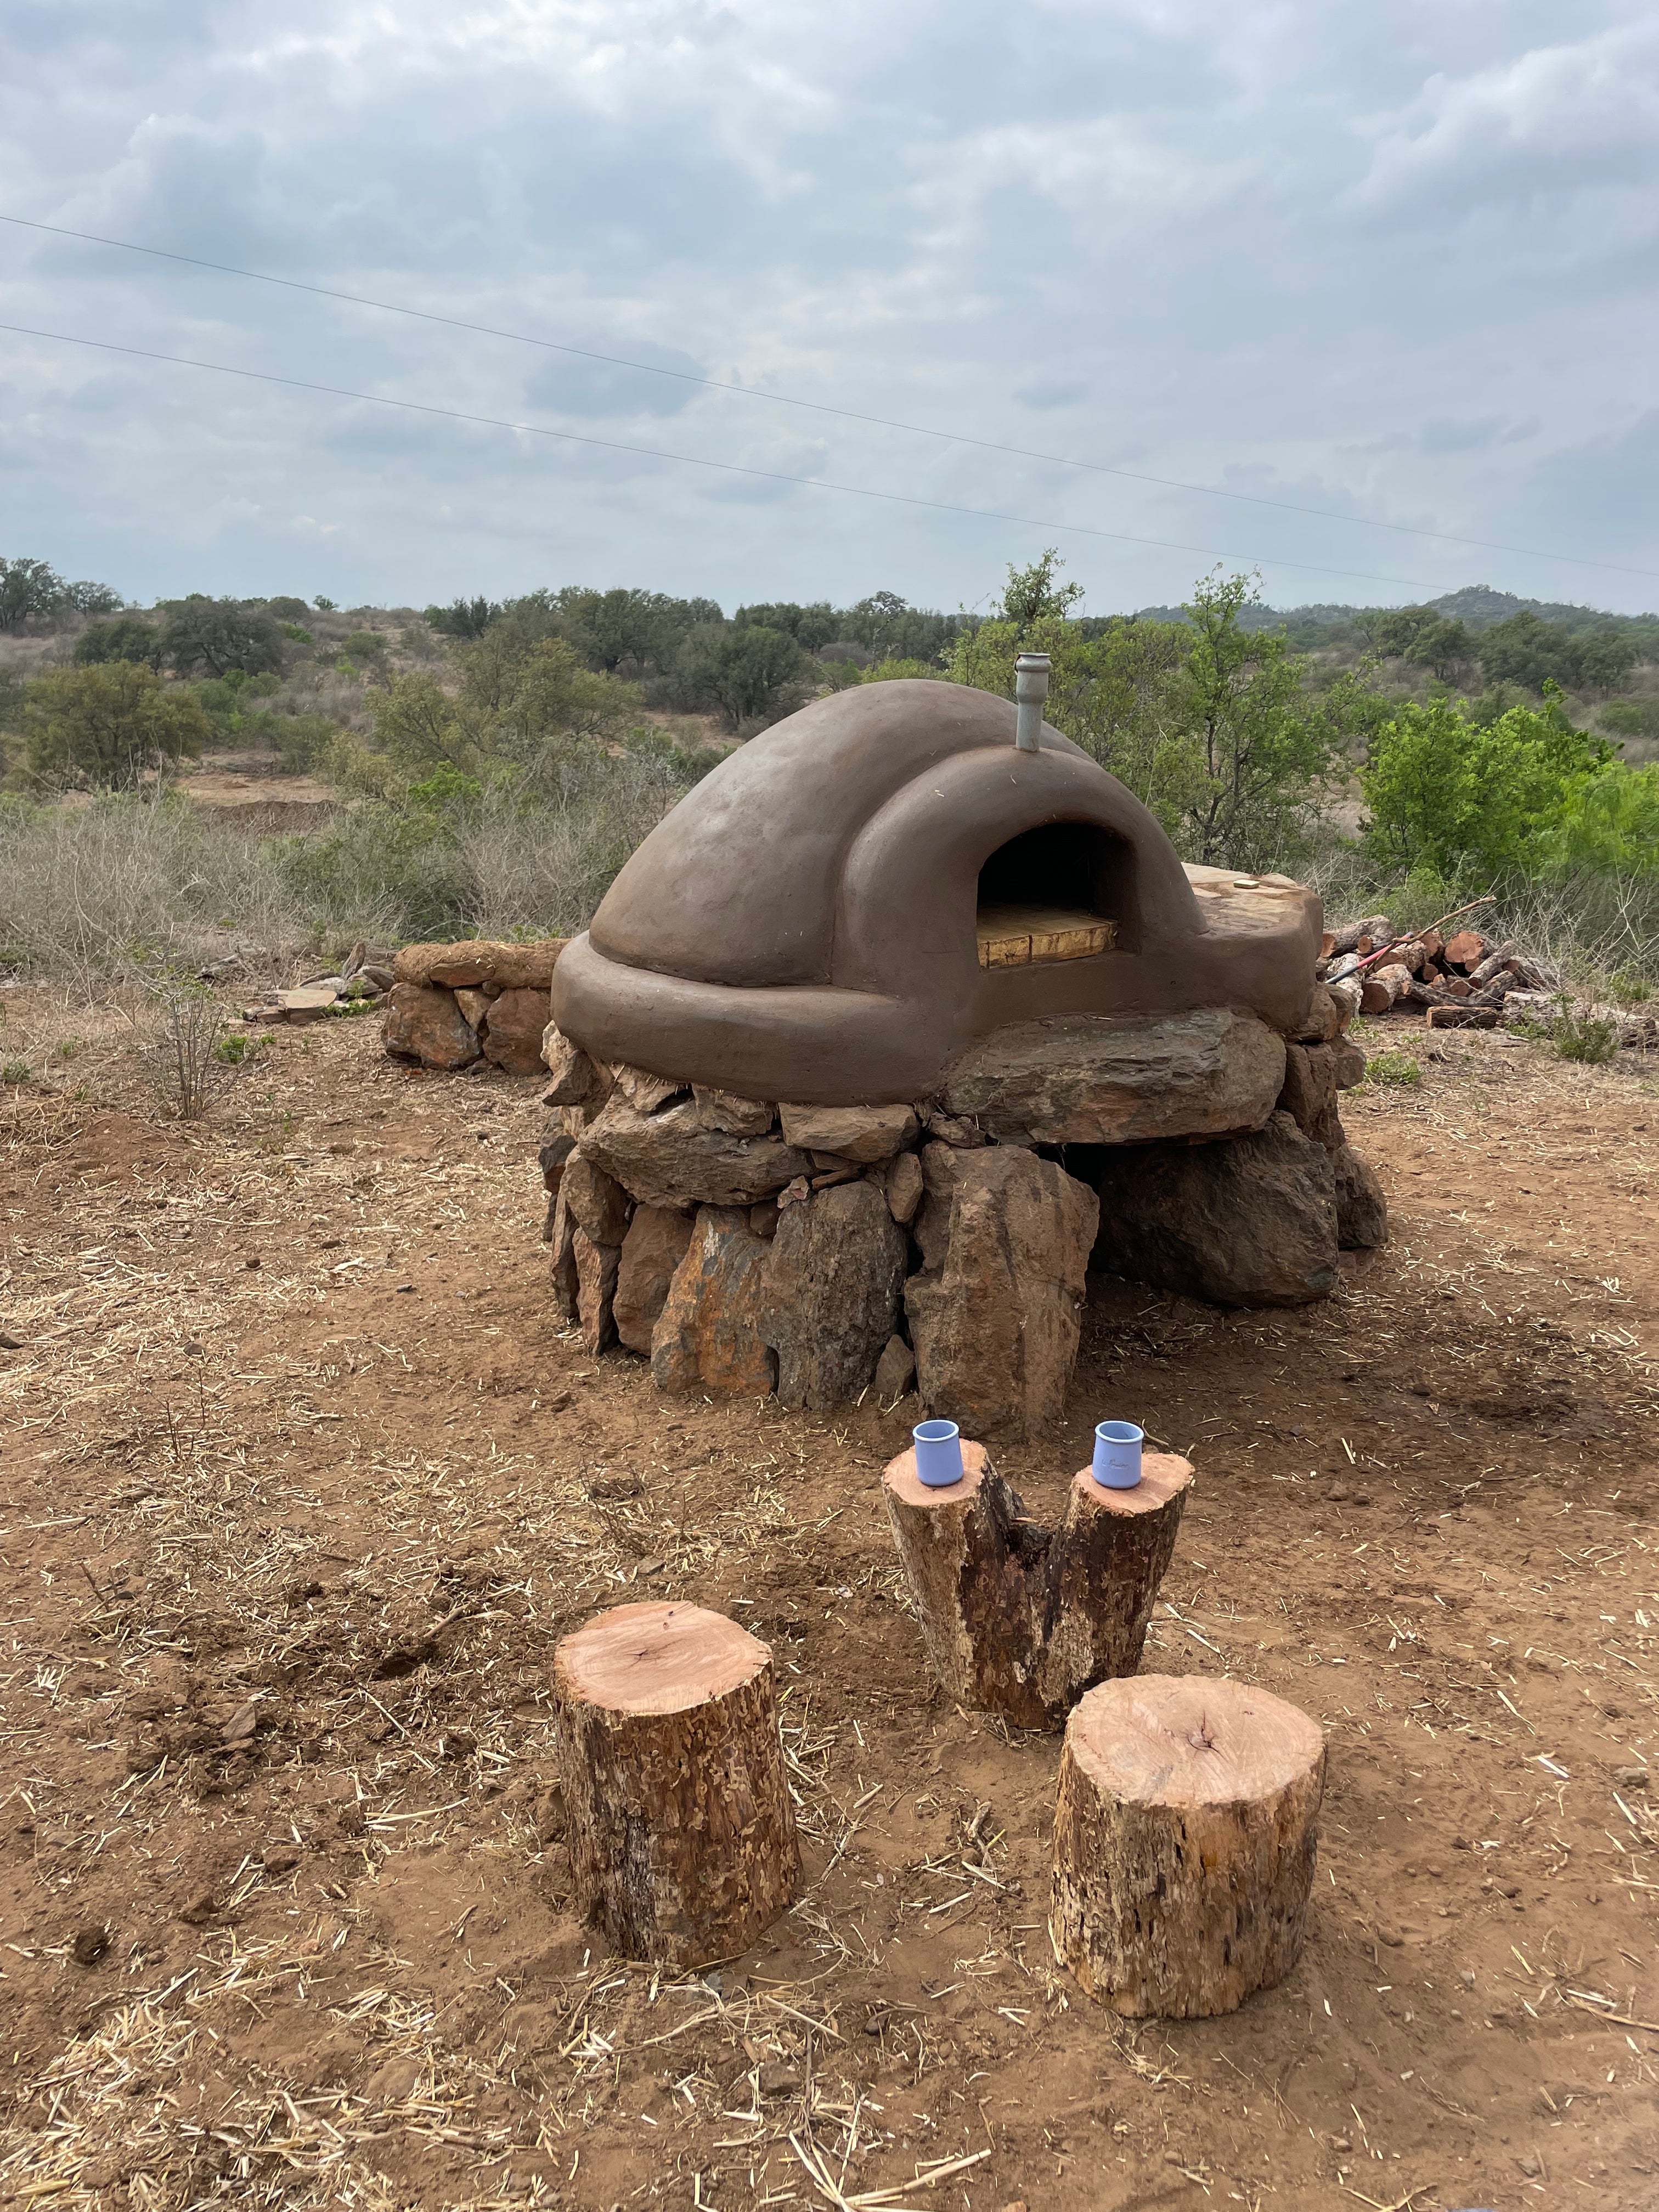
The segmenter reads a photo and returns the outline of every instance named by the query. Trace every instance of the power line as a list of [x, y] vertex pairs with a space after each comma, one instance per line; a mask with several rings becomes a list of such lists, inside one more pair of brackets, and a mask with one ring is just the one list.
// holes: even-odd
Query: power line
[[918, 508], [1144, 546], [1195, 553], [1205, 557], [1400, 585], [1413, 589], [1429, 589], [1424, 580], [1270, 558], [1259, 563], [1252, 557], [1177, 541], [1127, 534], [1085, 525], [1032, 518], [677, 453], [642, 445], [609, 440], [283, 376], [276, 374], [179, 356], [102, 340], [0, 323], [0, 331], [172, 365], [179, 366], [462, 422], [764, 480], [793, 484]]
[[[457, 318], [117, 239], [0, 213], [5, 223], [420, 320], [716, 391], [992, 452], [1192, 494], [1465, 547], [1651, 579], [1659, 578], [1659, 571], [1441, 532], [1153, 475], [884, 417], [601, 352]], [[1321, 573], [1352, 575], [1360, 573], [1333, 568]]]

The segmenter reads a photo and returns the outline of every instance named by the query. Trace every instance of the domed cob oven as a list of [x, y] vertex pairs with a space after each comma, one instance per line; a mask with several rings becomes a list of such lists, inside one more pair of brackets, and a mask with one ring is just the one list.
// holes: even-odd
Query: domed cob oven
[[1031, 1429], [1059, 1413], [1074, 1354], [1088, 1264], [1231, 1304], [1291, 1303], [1329, 1291], [1341, 1243], [1382, 1241], [1381, 1197], [1343, 1140], [1334, 1095], [1364, 1064], [1340, 1036], [1352, 1009], [1314, 977], [1322, 927], [1318, 898], [1289, 879], [1183, 866], [1158, 822], [1124, 786], [1024, 705], [926, 679], [857, 686], [810, 706], [736, 751], [678, 805], [623, 867], [587, 932], [566, 946], [553, 975], [548, 1101], [559, 1113], [544, 1144], [556, 1297], [596, 1350], [616, 1340], [649, 1356], [664, 1387], [766, 1391], [811, 1407], [908, 1388], [979, 1435]]

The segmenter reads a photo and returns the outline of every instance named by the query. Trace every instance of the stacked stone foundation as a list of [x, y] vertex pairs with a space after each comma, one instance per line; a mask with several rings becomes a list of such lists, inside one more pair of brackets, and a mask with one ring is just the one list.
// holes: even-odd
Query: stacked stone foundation
[[1346, 1144], [1336, 1100], [1364, 1076], [1364, 1054], [1345, 1037], [1352, 999], [1322, 986], [1293, 1036], [1232, 1007], [1160, 1016], [1075, 1016], [1006, 1026], [960, 1055], [933, 1098], [840, 1107], [753, 1100], [630, 1065], [604, 1066], [550, 1026], [543, 1043], [551, 1113], [541, 1145], [555, 1297], [560, 1316], [596, 1353], [617, 1344], [647, 1358], [666, 1391], [777, 1396], [786, 1407], [819, 1410], [875, 1395], [888, 1406], [908, 1395], [979, 1437], [1030, 1434], [1060, 1417], [1076, 1353], [1090, 1267], [1233, 1306], [1293, 1304], [1334, 1289], [1342, 1249], [1383, 1243], [1387, 1212], [1374, 1175]]

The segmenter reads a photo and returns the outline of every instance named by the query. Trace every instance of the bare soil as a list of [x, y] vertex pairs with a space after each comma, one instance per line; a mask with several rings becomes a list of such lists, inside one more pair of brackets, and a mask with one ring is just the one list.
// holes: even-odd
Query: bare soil
[[[1306, 1950], [1289, 1979], [1226, 2019], [1130, 2025], [1094, 2007], [1054, 1964], [1044, 1921], [1057, 1739], [1015, 1734], [943, 1700], [927, 1675], [877, 1491], [902, 1428], [870, 1402], [834, 1420], [658, 1395], [642, 1364], [558, 1334], [544, 1286], [534, 1085], [422, 1075], [384, 1058], [368, 1022], [281, 1034], [207, 1126], [166, 1124], [137, 1084], [128, 1018], [9, 992], [0, 1043], [51, 1077], [0, 1091], [0, 1551], [9, 1646], [0, 1674], [0, 2197], [58, 2207], [633, 2205], [1125, 2208], [1652, 2206], [1659, 2194], [1655, 1712], [1656, 1079], [1639, 1066], [1570, 1068], [1537, 1044], [1460, 1033], [1419, 1039], [1421, 1087], [1356, 1093], [1344, 1112], [1394, 1204], [1395, 1239], [1318, 1309], [1231, 1316], [1101, 1279], [1065, 1427], [998, 1463], [1052, 1513], [1102, 1412], [1129, 1413], [1200, 1469], [1146, 1664], [1261, 1682], [1328, 1729], [1331, 1773]], [[612, 1601], [677, 1594], [732, 1612], [773, 1644], [807, 1872], [800, 1902], [745, 1956], [678, 1978], [614, 1960], [572, 1917], [549, 1690], [555, 1640]]]

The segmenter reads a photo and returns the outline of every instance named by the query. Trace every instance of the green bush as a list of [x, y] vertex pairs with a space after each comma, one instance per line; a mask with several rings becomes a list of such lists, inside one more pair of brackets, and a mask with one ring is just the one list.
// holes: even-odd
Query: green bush
[[1622, 739], [1659, 737], [1659, 699], [1614, 698], [1600, 708], [1598, 718], [1601, 727], [1613, 737]]
[[1612, 1020], [1567, 1006], [1551, 1022], [1550, 1036], [1558, 1054], [1565, 1060], [1595, 1065], [1604, 1064], [1615, 1057], [1618, 1048], [1618, 1031]]
[[158, 667], [161, 655], [161, 635], [155, 624], [136, 616], [90, 624], [76, 641], [72, 659], [78, 667], [117, 661], [128, 661]]
[[1540, 712], [1513, 707], [1485, 728], [1478, 727], [1459, 707], [1443, 696], [1425, 705], [1407, 704], [1373, 735], [1359, 778], [1370, 817], [1364, 839], [1372, 856], [1387, 865], [1432, 871], [1447, 883], [1475, 882], [1484, 886], [1507, 874], [1534, 872], [1548, 860], [1569, 799], [1613, 761], [1607, 742], [1572, 726], [1557, 692]]
[[308, 647], [314, 643], [313, 634], [301, 623], [289, 622], [282, 624], [282, 635], [291, 642]]
[[1365, 1081], [1398, 1087], [1412, 1087], [1420, 1085], [1422, 1079], [1421, 1066], [1415, 1058], [1396, 1048], [1391, 1048], [1367, 1057]]
[[51, 672], [29, 684], [24, 707], [25, 760], [32, 777], [43, 785], [95, 790], [131, 789], [146, 775], [199, 753], [212, 728], [200, 703], [184, 689], [165, 685], [151, 668], [136, 662], [118, 661]]
[[349, 634], [341, 643], [340, 652], [351, 661], [370, 661], [385, 653], [386, 643], [384, 635], [380, 632], [363, 630]]

